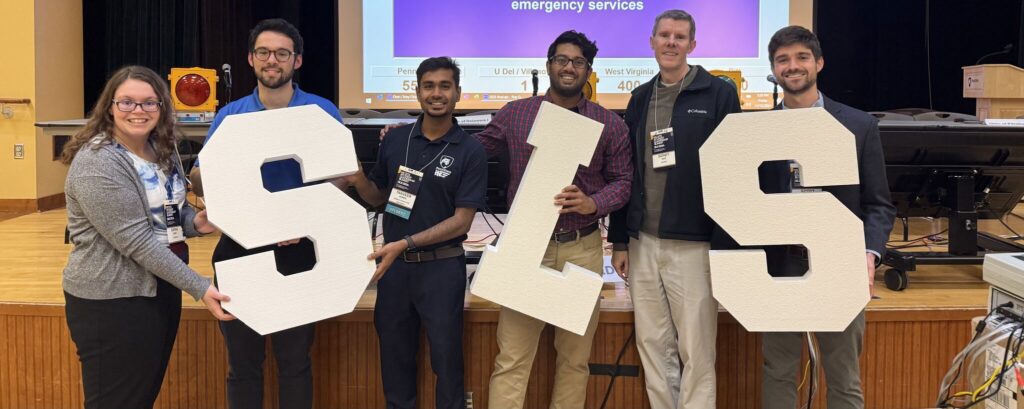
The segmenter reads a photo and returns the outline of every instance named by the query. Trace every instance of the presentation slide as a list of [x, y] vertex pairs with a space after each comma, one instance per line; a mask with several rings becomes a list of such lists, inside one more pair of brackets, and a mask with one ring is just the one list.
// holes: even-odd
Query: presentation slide
[[[697, 0], [693, 1], [621, 0], [602, 1], [432, 0], [362, 0], [359, 15], [361, 29], [358, 52], [342, 52], [342, 108], [416, 108], [416, 68], [425, 57], [452, 56], [462, 68], [461, 84], [463, 93], [458, 109], [499, 109], [504, 103], [533, 95], [532, 70], [539, 71], [539, 94], [545, 93], [549, 82], [546, 67], [547, 48], [561, 32], [572, 29], [583, 33], [596, 42], [599, 49], [593, 68], [597, 78], [598, 103], [612, 109], [624, 109], [632, 90], [658, 73], [658, 67], [649, 44], [655, 16], [668, 9], [682, 9], [692, 14], [696, 22], [696, 48], [688, 60], [722, 77], [743, 78], [736, 82], [744, 109], [770, 109], [773, 84], [766, 79], [770, 72], [766, 48], [771, 35], [780, 28], [794, 23], [791, 0]], [[342, 31], [339, 43], [355, 42]], [[361, 81], [343, 77], [356, 71]]]

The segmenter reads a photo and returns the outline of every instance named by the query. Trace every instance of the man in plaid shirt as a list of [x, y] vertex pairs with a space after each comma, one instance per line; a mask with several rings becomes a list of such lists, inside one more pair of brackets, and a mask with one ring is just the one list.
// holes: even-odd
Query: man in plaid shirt
[[[483, 131], [475, 135], [492, 157], [508, 152], [510, 176], [507, 196], [512, 200], [521, 182], [532, 151], [527, 139], [542, 102], [547, 101], [604, 124], [604, 129], [589, 166], [579, 168], [572, 184], [554, 195], [555, 204], [562, 207], [556, 227], [549, 240], [542, 264], [560, 271], [567, 261], [599, 274], [603, 271], [603, 243], [598, 221], [609, 213], [622, 207], [629, 199], [633, 170], [628, 130], [623, 120], [616, 114], [584, 98], [582, 90], [590, 75], [598, 47], [580, 32], [568, 31], [559, 36], [548, 49], [546, 66], [551, 85], [546, 95], [511, 102], [501, 109]], [[489, 388], [489, 408], [523, 408], [527, 383], [536, 352], [539, 337], [546, 323], [505, 307], [500, 313], [497, 334], [499, 350]], [[594, 310], [585, 335], [581, 336], [555, 327], [556, 372], [550, 408], [580, 408], [584, 406], [592, 341], [597, 325], [599, 303], [595, 303]]]

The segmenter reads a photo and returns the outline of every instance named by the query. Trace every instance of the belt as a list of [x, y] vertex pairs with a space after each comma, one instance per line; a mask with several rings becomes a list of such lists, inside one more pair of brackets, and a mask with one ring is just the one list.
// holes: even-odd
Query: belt
[[580, 229], [559, 233], [553, 233], [550, 240], [559, 243], [564, 243], [574, 241], [586, 236], [594, 232], [598, 229], [598, 223], [594, 223]]
[[431, 250], [417, 251], [405, 251], [402, 256], [403, 260], [408, 263], [415, 263], [431, 261], [457, 257], [465, 254], [464, 248], [460, 245], [452, 245], [443, 247]]

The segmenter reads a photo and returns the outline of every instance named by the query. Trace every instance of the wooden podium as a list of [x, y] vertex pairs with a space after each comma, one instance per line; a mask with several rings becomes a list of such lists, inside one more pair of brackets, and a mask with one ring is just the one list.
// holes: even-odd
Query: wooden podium
[[983, 120], [988, 118], [1013, 119], [1024, 116], [1024, 69], [1008, 64], [987, 64], [963, 67], [963, 97], [968, 98], [973, 98], [977, 100], [976, 113], [978, 120]]

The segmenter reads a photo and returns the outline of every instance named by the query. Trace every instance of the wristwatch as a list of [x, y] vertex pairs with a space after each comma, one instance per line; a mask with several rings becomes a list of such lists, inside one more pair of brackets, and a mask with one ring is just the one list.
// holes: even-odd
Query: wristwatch
[[413, 240], [409, 235], [405, 235], [407, 236], [404, 236], [404, 239], [407, 243], [407, 250], [413, 250], [417, 247]]

